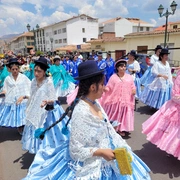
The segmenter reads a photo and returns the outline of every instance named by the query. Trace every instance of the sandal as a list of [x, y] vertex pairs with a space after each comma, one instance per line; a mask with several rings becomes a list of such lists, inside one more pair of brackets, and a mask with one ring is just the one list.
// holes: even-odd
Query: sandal
[[125, 135], [125, 132], [119, 131], [117, 132], [120, 136], [125, 137], [126, 133]]

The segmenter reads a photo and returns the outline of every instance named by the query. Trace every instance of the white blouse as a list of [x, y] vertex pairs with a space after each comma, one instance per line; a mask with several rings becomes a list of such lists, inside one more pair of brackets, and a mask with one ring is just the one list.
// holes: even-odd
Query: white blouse
[[150, 64], [153, 65], [159, 60], [159, 57], [155, 54], [151, 56], [150, 60]]

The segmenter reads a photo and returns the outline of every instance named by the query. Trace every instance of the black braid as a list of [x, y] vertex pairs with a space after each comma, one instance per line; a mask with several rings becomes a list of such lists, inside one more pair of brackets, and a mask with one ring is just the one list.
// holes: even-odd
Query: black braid
[[65, 113], [63, 113], [63, 114], [60, 118], [60, 119], [55, 122], [50, 126], [44, 130], [43, 134], [40, 135], [40, 137], [41, 141], [44, 137], [45, 132], [49, 130], [64, 119], [66, 115], [68, 115], [69, 112], [71, 112], [71, 115], [68, 120], [65, 126], [66, 128], [67, 126], [68, 125], [72, 115], [72, 112], [76, 104], [78, 103], [79, 99], [76, 98], [73, 102], [72, 105], [67, 107], [65, 111]]
[[[43, 139], [44, 137], [45, 132], [49, 130], [64, 119], [66, 115], [70, 114], [69, 115], [69, 118], [67, 122], [66, 123], [65, 127], [66, 129], [71, 119], [73, 111], [75, 107], [79, 101], [81, 97], [87, 95], [89, 93], [89, 89], [92, 84], [95, 83], [96, 83], [97, 88], [99, 83], [103, 78], [105, 76], [102, 74], [100, 75], [98, 75], [88, 79], [80, 81], [79, 86], [78, 94], [77, 95], [75, 99], [70, 106], [68, 106], [63, 114], [60, 118], [60, 119], [55, 122], [50, 126], [44, 130], [43, 134], [40, 135], [40, 139]], [[97, 90], [98, 92], [98, 87]]]

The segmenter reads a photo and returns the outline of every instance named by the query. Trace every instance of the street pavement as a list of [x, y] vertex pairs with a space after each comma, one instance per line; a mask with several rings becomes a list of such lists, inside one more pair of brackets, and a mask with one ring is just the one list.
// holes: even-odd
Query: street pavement
[[[141, 126], [144, 121], [154, 113], [150, 108], [146, 106], [139, 102], [136, 107], [135, 116], [135, 131], [131, 133], [128, 137], [125, 138], [132, 149], [151, 169], [151, 176], [152, 180], [169, 180], [171, 179], [176, 180], [180, 180], [180, 161], [157, 148], [156, 146], [147, 141], [145, 136], [140, 132], [142, 131]], [[0, 180], [19, 180], [26, 176], [29, 167], [33, 160], [34, 157], [35, 156], [21, 149], [21, 137], [15, 128], [2, 128], [1, 126], [0, 131]], [[63, 105], [64, 109], [68, 105]]]

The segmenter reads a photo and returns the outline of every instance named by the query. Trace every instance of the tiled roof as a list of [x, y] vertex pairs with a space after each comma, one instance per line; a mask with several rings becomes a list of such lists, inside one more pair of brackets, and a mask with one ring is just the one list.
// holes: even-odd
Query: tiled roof
[[[164, 30], [160, 31], [161, 30], [155, 31], [156, 30], [152, 31], [140, 32], [138, 32], [127, 34], [125, 36], [125, 37], [129, 36], [133, 36], [146, 35], [152, 35], [163, 34], [166, 32]], [[167, 32], [169, 33], [173, 33], [180, 32], [180, 28], [176, 28], [178, 29], [168, 29]]]
[[66, 22], [73, 19], [83, 16], [85, 16], [90, 19], [98, 20], [98, 18], [93, 18], [85, 14], [79, 14], [81, 15], [71, 17], [71, 18], [65, 20], [55, 23], [45, 26], [41, 28], [38, 29], [42, 29], [50, 27], [60, 23]]
[[[57, 48], [56, 49], [56, 50], [63, 51], [67, 51], [68, 50], [73, 51], [78, 50], [77, 47], [77, 45], [68, 45], [63, 47]], [[87, 44], [81, 44], [81, 49], [79, 50], [87, 50], [91, 49], [91, 44], [89, 43], [85, 43]]]
[[134, 23], [146, 24], [150, 24], [138, 18], [127, 18], [119, 17], [115, 17], [117, 18], [113, 18], [100, 23], [101, 24], [106, 24], [111, 23], [117, 21], [121, 19], [126, 19], [131, 22]]
[[106, 37], [102, 39], [95, 39], [88, 41], [88, 43], [99, 42], [117, 42], [122, 41], [125, 39], [121, 37]]

